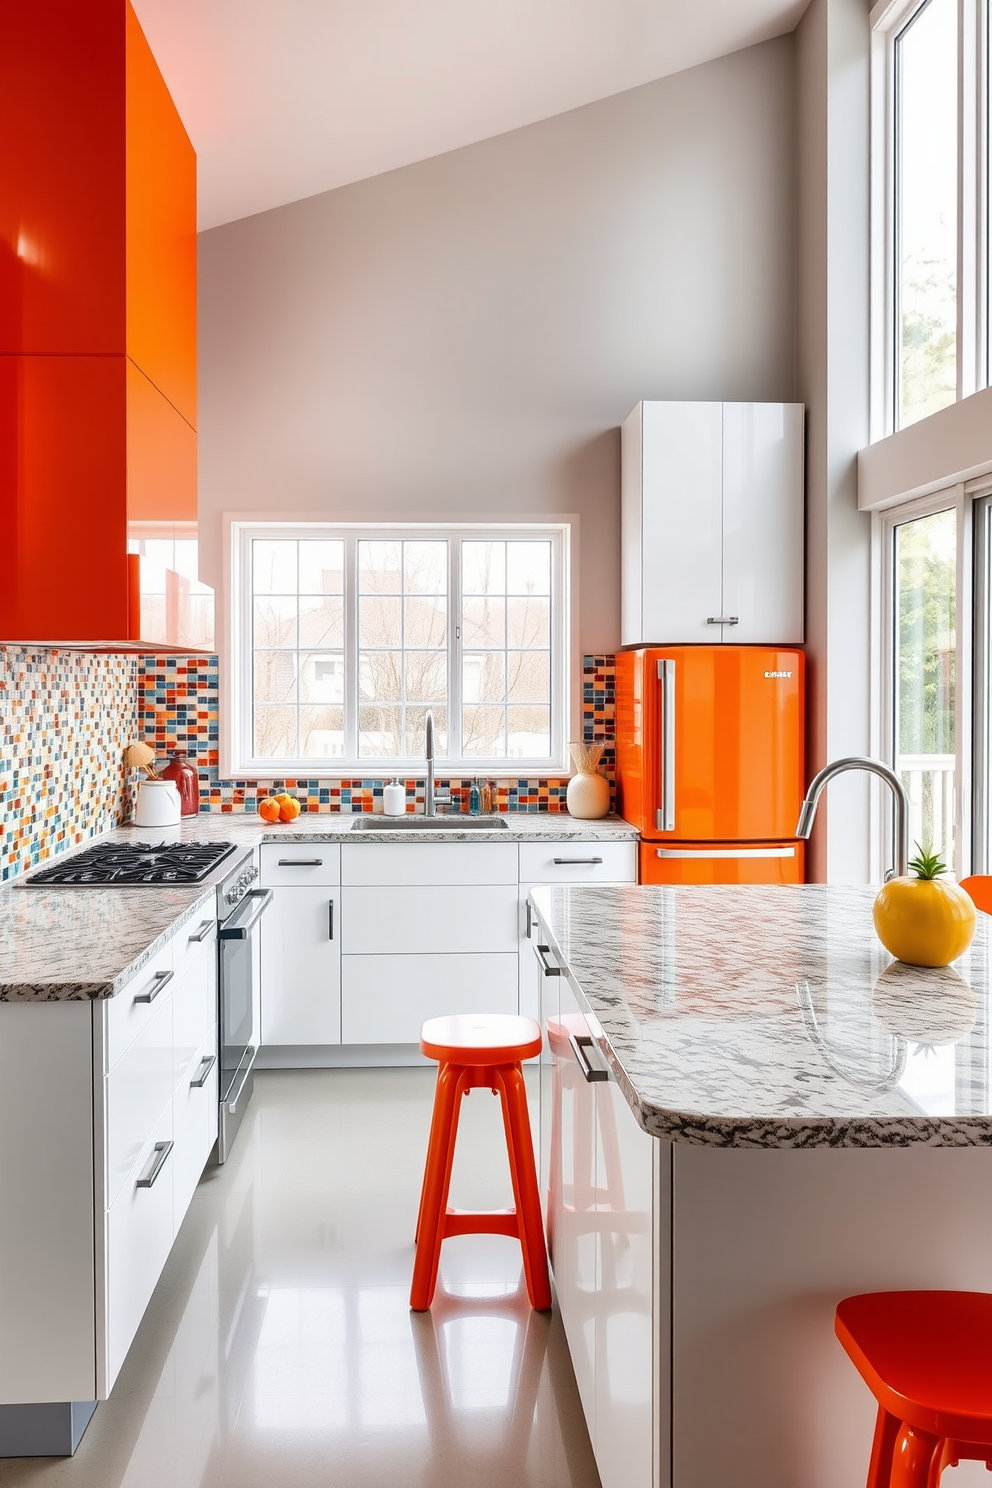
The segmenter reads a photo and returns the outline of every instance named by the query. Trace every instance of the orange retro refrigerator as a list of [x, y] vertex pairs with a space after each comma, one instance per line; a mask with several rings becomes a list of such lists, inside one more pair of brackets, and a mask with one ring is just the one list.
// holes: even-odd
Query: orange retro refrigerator
[[804, 789], [804, 655], [797, 649], [719, 645], [633, 648], [617, 653], [616, 702], [618, 809], [641, 832], [640, 879], [642, 883], [800, 883], [804, 875], [803, 845], [794, 836]]

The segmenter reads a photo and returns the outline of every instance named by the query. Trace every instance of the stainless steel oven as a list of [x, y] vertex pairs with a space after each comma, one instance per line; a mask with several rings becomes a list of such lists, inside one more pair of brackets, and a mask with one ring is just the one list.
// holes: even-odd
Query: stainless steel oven
[[259, 1045], [259, 995], [260, 955], [259, 944], [261, 920], [273, 897], [271, 890], [250, 887], [259, 874], [253, 861], [237, 869], [218, 891], [218, 976], [219, 1102], [218, 1163], [225, 1162], [253, 1091], [253, 1071]]

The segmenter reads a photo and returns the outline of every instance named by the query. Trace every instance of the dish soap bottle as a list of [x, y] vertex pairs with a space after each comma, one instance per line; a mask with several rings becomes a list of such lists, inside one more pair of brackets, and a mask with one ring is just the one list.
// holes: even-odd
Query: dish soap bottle
[[402, 816], [406, 814], [406, 793], [405, 786], [395, 776], [392, 781], [383, 787], [383, 813], [388, 816]]
[[471, 785], [469, 795], [469, 814], [473, 816], [479, 816], [482, 811], [482, 797], [478, 777], [475, 777]]

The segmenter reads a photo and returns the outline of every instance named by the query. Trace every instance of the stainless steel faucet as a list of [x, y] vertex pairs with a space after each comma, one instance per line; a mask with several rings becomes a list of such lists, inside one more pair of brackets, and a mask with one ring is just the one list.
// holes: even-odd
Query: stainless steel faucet
[[903, 783], [897, 774], [884, 763], [868, 757], [846, 757], [833, 762], [824, 767], [811, 782], [802, 806], [796, 832], [797, 838], [808, 840], [811, 834], [819, 798], [826, 784], [836, 776], [850, 770], [863, 770], [873, 773], [886, 782], [892, 791], [894, 807], [895, 861], [895, 874], [900, 877], [908, 874], [909, 838], [909, 798]]
[[425, 817], [435, 817], [437, 804], [448, 805], [451, 799], [450, 794], [437, 796], [435, 788], [434, 745], [434, 722], [432, 710], [428, 710], [426, 714], [425, 734], [426, 774], [425, 797]]

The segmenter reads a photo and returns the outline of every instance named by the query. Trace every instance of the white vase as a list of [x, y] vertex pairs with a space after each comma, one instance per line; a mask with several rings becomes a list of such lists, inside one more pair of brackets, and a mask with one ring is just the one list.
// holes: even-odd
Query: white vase
[[568, 783], [566, 799], [567, 809], [571, 816], [581, 819], [597, 819], [605, 816], [609, 813], [611, 792], [608, 780], [598, 773], [597, 767], [604, 748], [603, 743], [585, 743], [573, 742], [568, 745], [578, 773], [571, 777]]

